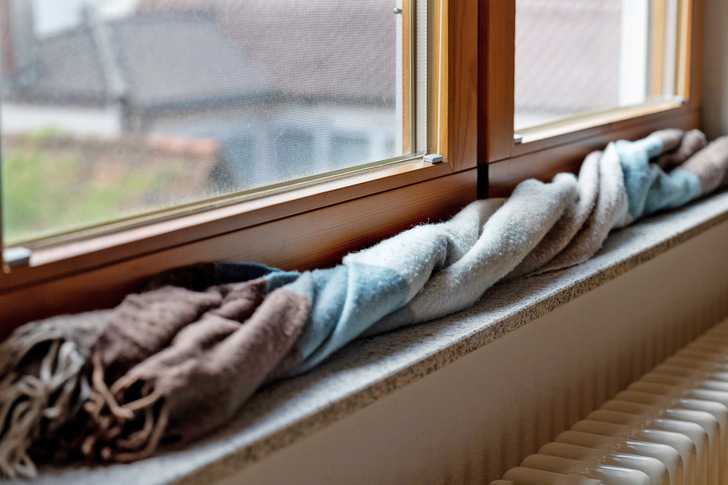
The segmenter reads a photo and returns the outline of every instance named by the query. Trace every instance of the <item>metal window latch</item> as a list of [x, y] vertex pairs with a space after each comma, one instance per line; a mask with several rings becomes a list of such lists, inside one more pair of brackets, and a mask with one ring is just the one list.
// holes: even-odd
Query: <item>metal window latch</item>
[[32, 253], [31, 250], [24, 247], [12, 247], [10, 248], [4, 249], [2, 254], [5, 265], [11, 269], [28, 266], [30, 262], [30, 258]]
[[423, 157], [423, 161], [426, 163], [433, 164], [437, 164], [443, 162], [443, 156], [438, 154], [428, 154]]
[[396, 7], [393, 9], [393, 13], [396, 15], [400, 14], [402, 13], [402, 9], [398, 7]]
[[518, 134], [514, 134], [513, 138], [515, 144], [519, 144], [522, 143], [523, 139], [523, 135]]

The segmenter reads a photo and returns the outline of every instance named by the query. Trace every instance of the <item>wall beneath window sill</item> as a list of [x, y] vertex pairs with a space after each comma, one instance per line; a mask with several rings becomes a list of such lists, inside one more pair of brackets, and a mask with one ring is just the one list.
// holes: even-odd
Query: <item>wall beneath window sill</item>
[[494, 479], [633, 380], [728, 313], [728, 191], [673, 212], [655, 217], [610, 235], [602, 251], [590, 261], [565, 271], [515, 281], [493, 287], [473, 308], [436, 321], [354, 343], [312, 372], [264, 389], [251, 400], [234, 423], [208, 439], [181, 450], [169, 451], [137, 463], [90, 469], [45, 470], [36, 483], [100, 484], [235, 483], [478, 483]]

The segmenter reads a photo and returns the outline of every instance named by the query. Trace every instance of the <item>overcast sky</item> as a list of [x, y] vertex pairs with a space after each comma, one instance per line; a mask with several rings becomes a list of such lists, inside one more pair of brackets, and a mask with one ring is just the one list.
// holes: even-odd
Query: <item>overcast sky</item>
[[84, 7], [99, 8], [105, 17], [116, 17], [125, 15], [134, 10], [137, 0], [33, 0], [36, 36], [43, 37], [74, 27], [81, 22]]

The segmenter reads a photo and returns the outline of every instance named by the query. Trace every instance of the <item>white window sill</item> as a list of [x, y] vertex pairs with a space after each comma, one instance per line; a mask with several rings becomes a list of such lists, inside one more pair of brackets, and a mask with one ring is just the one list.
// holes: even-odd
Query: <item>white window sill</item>
[[238, 418], [224, 429], [206, 439], [179, 450], [166, 450], [146, 460], [130, 464], [88, 468], [44, 469], [36, 480], [16, 483], [61, 484], [129, 484], [140, 485], [186, 483], [208, 483], [227, 477], [320, 430], [519, 328], [672, 248], [728, 220], [728, 192], [723, 192], [676, 211], [649, 218], [635, 225], [611, 234], [601, 251], [592, 259], [583, 264], [564, 271], [518, 280], [491, 288], [479, 302], [469, 309], [442, 319], [379, 336], [354, 342], [308, 374], [281, 382], [260, 391], [245, 405]]

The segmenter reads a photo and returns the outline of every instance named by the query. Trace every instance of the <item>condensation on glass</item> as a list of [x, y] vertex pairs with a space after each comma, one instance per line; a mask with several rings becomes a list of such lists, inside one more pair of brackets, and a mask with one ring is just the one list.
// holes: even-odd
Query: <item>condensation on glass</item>
[[252, 190], [412, 154], [413, 147], [403, 145], [402, 94], [402, 58], [401, 33], [403, 15], [393, 12], [399, 1], [335, 2], [328, 0], [1, 0], [2, 53], [3, 220], [6, 245], [234, 193]]
[[653, 101], [674, 98], [676, 90], [678, 0], [516, 0], [515, 129], [520, 130], [591, 113], [638, 105]]

